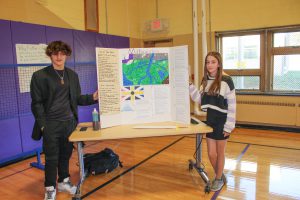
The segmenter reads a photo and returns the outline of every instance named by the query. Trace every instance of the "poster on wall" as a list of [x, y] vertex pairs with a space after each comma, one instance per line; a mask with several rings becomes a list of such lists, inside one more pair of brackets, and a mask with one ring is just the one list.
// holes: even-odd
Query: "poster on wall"
[[[30, 83], [32, 75], [34, 72], [46, 66], [38, 66], [38, 64], [49, 64], [50, 60], [48, 56], [46, 56], [45, 51], [45, 50], [47, 46], [46, 44], [16, 44], [16, 52], [17, 64], [27, 64], [24, 66], [18, 66], [18, 73], [19, 83], [20, 93], [30, 92]], [[29, 64], [33, 64], [35, 66], [30, 66]]]
[[188, 46], [177, 46], [179, 47], [161, 48], [143, 48], [123, 49], [101, 48], [96, 48], [97, 72], [98, 89], [100, 102], [99, 101], [100, 118], [101, 128], [127, 124], [136, 124], [156, 122], [171, 121], [180, 122], [184, 124], [189, 124], [190, 120], [190, 108], [188, 76]]

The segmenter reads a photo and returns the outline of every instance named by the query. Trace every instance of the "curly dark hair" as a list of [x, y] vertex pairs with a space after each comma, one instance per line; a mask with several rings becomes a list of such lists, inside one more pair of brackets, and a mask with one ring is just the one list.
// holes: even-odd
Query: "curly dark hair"
[[71, 48], [70, 47], [67, 43], [60, 41], [51, 41], [53, 42], [49, 43], [47, 47], [45, 52], [48, 57], [49, 55], [49, 58], [52, 54], [56, 54], [60, 51], [64, 53], [68, 56], [70, 56], [72, 52]]

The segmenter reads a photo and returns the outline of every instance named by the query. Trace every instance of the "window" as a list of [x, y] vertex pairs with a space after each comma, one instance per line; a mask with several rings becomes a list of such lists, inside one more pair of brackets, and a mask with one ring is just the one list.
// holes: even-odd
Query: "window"
[[275, 28], [256, 30], [216, 33], [216, 38], [218, 49], [221, 53], [223, 57], [223, 65], [224, 71], [232, 76], [237, 91], [247, 91], [275, 93], [300, 93], [300, 27], [291, 27], [287, 28]]
[[258, 91], [261, 87], [261, 75], [262, 70], [261, 62], [262, 58], [260, 53], [262, 41], [261, 40], [261, 34], [258, 32], [254, 32], [247, 35], [222, 35], [219, 41], [221, 44], [221, 51], [223, 58], [223, 66], [224, 70], [232, 76], [234, 83], [236, 88], [242, 90], [254, 90]]
[[291, 32], [289, 33], [275, 33], [274, 36], [274, 47], [287, 47], [300, 46], [300, 32]]
[[300, 43], [300, 32], [282, 32], [280, 33], [274, 33], [274, 44], [272, 49], [273, 67], [273, 75], [272, 79], [273, 85], [273, 91], [296, 91], [300, 92], [300, 49], [299, 51]]
[[259, 63], [260, 55], [260, 36], [258, 35], [252, 35], [248, 36], [225, 37], [223, 39], [223, 50], [222, 48], [223, 56], [223, 63], [224, 69], [259, 69], [260, 67]]
[[236, 89], [249, 90], [259, 90], [260, 88], [260, 83], [259, 85], [260, 80], [260, 76], [232, 76], [233, 81]]

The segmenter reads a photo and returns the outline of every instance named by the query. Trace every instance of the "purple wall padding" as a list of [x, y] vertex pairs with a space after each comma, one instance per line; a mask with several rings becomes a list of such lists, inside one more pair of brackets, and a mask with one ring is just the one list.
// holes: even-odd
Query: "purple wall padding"
[[95, 61], [96, 59], [95, 55], [96, 55], [95, 51], [96, 39], [96, 34], [98, 33], [81, 31], [74, 30], [73, 32], [74, 40], [74, 49], [75, 61], [76, 63], [83, 62], [88, 62]]
[[[16, 50], [15, 45], [18, 44], [37, 44], [46, 43], [46, 41], [45, 26], [30, 24], [18, 22], [11, 22], [12, 39], [13, 49], [14, 60], [14, 64], [17, 64], [16, 55]], [[30, 94], [28, 93], [20, 93], [18, 78], [17, 79], [17, 89], [18, 103], [19, 113], [22, 114], [31, 112], [30, 106], [31, 102]]]
[[[92, 93], [96, 90], [97, 86], [96, 87], [97, 81], [97, 74], [95, 62], [96, 62], [95, 43], [96, 45], [95, 37], [96, 39], [96, 33], [92, 32], [76, 31], [73, 32], [74, 38], [74, 43], [75, 65], [75, 71], [78, 73], [81, 86], [81, 90], [82, 94], [88, 94]], [[83, 63], [88, 63], [86, 64], [81, 64]]]
[[[12, 67], [0, 67], [0, 99], [1, 97], [0, 104], [0, 120], [15, 117], [19, 116], [18, 115], [18, 106], [17, 102], [16, 85], [16, 78], [15, 73], [16, 75], [16, 69]], [[1, 42], [0, 45], [1, 47]]]
[[[96, 41], [96, 33], [92, 32], [77, 31], [73, 31], [74, 41], [75, 66], [75, 70], [78, 74], [80, 82], [81, 88], [81, 94], [90, 94], [97, 90], [97, 82], [96, 59], [96, 55], [95, 51]], [[78, 110], [79, 114], [79, 122], [91, 121], [91, 114], [93, 109], [97, 105], [92, 105], [90, 106], [80, 106]]]
[[116, 36], [112, 35], [98, 34], [96, 38], [96, 46], [99, 47], [116, 48], [129, 48], [130, 46], [130, 41], [128, 37]]
[[17, 154], [22, 153], [22, 147], [21, 143], [19, 123], [18, 114], [17, 97], [16, 90], [15, 67], [10, 66], [13, 62], [13, 54], [11, 40], [10, 22], [8, 21], [0, 20], [0, 65], [1, 63], [0, 72], [0, 111], [0, 148], [1, 146], [0, 155], [0, 160], [13, 156]]
[[14, 156], [18, 154], [22, 153], [22, 147], [20, 138], [20, 134], [19, 119], [17, 118], [10, 118], [12, 119], [0, 120], [0, 128], [1, 126], [0, 136], [1, 140], [0, 141], [1, 150], [0, 151], [0, 160]]
[[[31, 24], [16, 22], [11, 22], [12, 41], [13, 47], [14, 63], [17, 64], [16, 56], [16, 52], [15, 45], [19, 43], [22, 44], [46, 44], [46, 32], [45, 26]], [[25, 93], [20, 93], [18, 78], [17, 79], [17, 87], [18, 106], [20, 117], [20, 126], [22, 141], [22, 145], [23, 152], [29, 151], [35, 149], [37, 146], [36, 142], [32, 140], [30, 136], [32, 131], [33, 125], [33, 117], [29, 122], [27, 115], [23, 116], [23, 114], [28, 114], [29, 112], [31, 117], [31, 98], [29, 92]], [[17, 74], [16, 72], [16, 76], [18, 76]]]
[[79, 121], [80, 123], [83, 122], [91, 122], [92, 120], [92, 112], [95, 107], [98, 110], [99, 107], [98, 104], [94, 104], [96, 105], [86, 106], [80, 106], [78, 110], [79, 117]]
[[13, 53], [11, 39], [10, 22], [8, 21], [0, 20], [0, 66], [0, 98], [1, 96], [0, 105], [0, 120], [15, 117], [18, 115], [18, 108], [16, 99], [17, 99], [16, 93], [16, 89], [15, 68], [12, 66], [8, 66], [13, 63]]
[[0, 47], [1, 51], [0, 56], [0, 64], [12, 64], [13, 62], [13, 51], [11, 41], [11, 40], [10, 21], [2, 20], [0, 20]]
[[20, 124], [22, 133], [21, 136], [23, 147], [23, 152], [26, 152], [31, 151], [37, 148], [42, 146], [42, 140], [38, 141], [36, 141], [32, 140], [31, 136], [32, 130], [32, 128], [34, 124], [34, 119], [33, 115], [28, 115], [26, 116], [20, 116]]

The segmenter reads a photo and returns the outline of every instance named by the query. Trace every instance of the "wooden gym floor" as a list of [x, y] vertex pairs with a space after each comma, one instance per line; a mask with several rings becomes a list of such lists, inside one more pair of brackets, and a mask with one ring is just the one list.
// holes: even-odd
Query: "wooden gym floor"
[[[167, 199], [178, 200], [221, 199], [225, 200], [238, 199], [300, 199], [300, 134], [276, 131], [272, 131], [237, 128], [227, 143], [225, 173], [228, 178], [228, 184], [219, 192], [212, 192], [205, 194], [204, 190], [205, 184], [195, 170], [188, 171], [188, 160], [193, 158], [195, 147], [195, 135], [185, 136], [130, 139], [86, 143], [85, 152], [96, 152], [106, 147], [112, 148], [120, 157], [124, 167], [107, 174], [88, 177], [83, 184], [82, 199], [91, 200], [158, 200]], [[9, 200], [22, 199], [39, 200], [44, 198], [44, 189], [43, 185], [44, 175], [42, 170], [30, 167], [29, 163], [34, 162], [37, 158], [31, 158], [20, 162], [6, 166], [0, 169], [0, 195], [2, 199]], [[207, 156], [206, 142], [204, 138], [202, 148], [203, 165], [210, 179], [215, 178]], [[77, 153], [74, 151], [70, 164], [71, 179], [74, 183], [78, 181]], [[71, 199], [72, 195], [57, 193], [57, 200]]]

